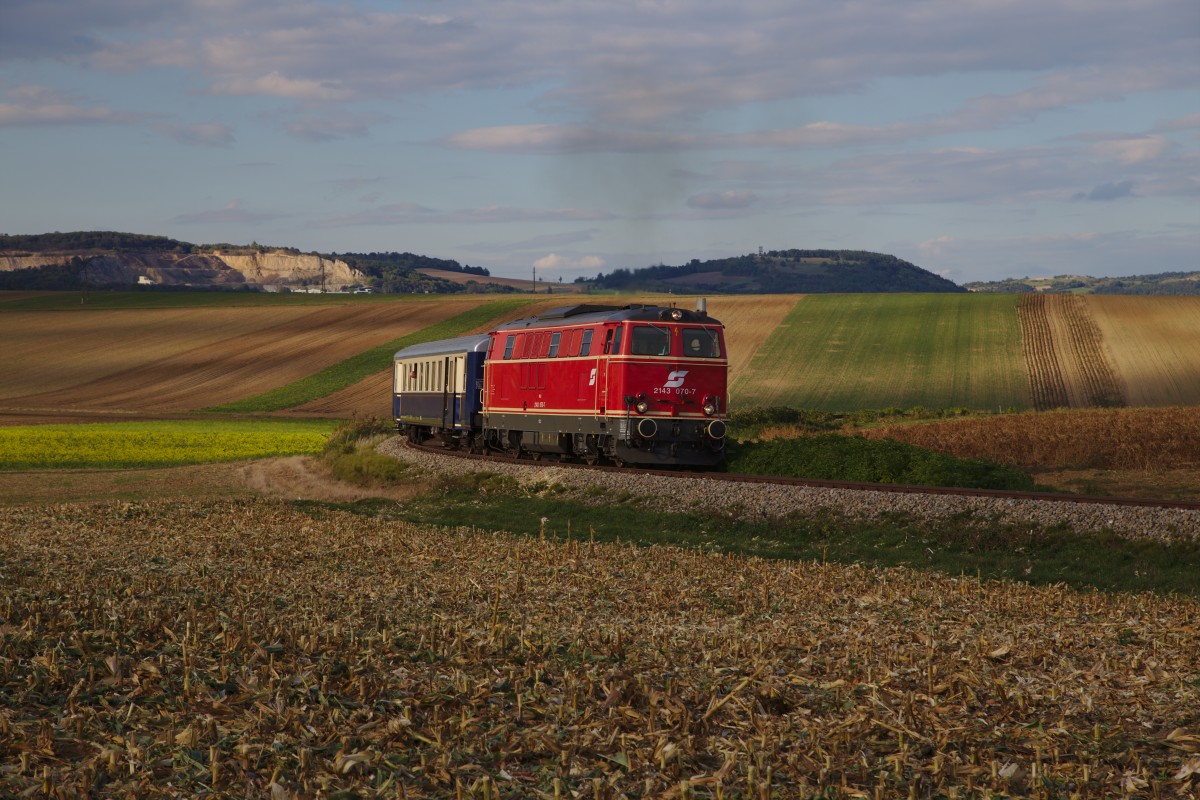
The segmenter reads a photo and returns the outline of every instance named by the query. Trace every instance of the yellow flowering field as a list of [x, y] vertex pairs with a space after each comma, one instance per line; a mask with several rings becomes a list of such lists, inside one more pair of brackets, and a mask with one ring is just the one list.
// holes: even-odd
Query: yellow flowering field
[[267, 420], [245, 421], [206, 420], [177, 420], [65, 425], [45, 425], [0, 428], [0, 470], [78, 469], [151, 467], [229, 461], [278, 456], [319, 453], [337, 422], [327, 420]]

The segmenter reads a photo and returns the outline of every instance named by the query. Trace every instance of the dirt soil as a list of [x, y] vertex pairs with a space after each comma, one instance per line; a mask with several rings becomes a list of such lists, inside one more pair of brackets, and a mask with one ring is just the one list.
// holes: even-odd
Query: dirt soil
[[[45, 324], [35, 330], [53, 345], [38, 351], [39, 362], [18, 364], [14, 374], [21, 379], [10, 387], [8, 378], [0, 378], [0, 396], [7, 411], [86, 409], [90, 410], [176, 412], [226, 403], [291, 383], [374, 346], [425, 328], [478, 304], [475, 298], [453, 298], [445, 301], [277, 309], [185, 309], [172, 319], [161, 314], [135, 315], [125, 311], [124, 325], [107, 318], [57, 316], [55, 329], [48, 330]], [[0, 333], [15, 333], [32, 320], [15, 314], [0, 320]], [[53, 389], [20, 394], [35, 386]], [[80, 327], [67, 324], [81, 321], [92, 325]], [[272, 324], [261, 326], [261, 319], [270, 319]]]

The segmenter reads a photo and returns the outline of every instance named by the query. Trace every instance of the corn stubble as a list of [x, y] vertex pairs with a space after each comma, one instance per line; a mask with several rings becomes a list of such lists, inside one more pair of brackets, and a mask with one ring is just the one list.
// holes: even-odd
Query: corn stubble
[[594, 544], [547, 520], [544, 540], [467, 530], [434, 530], [330, 511], [309, 515], [281, 503], [262, 502], [71, 506], [5, 510], [0, 527], [0, 794], [57, 797], [252, 796], [256, 797], [679, 798], [857, 797], [1095, 796], [1195, 797], [1200, 780], [1200, 605], [1184, 599], [1092, 593], [816, 563], [774, 562], [669, 549]]

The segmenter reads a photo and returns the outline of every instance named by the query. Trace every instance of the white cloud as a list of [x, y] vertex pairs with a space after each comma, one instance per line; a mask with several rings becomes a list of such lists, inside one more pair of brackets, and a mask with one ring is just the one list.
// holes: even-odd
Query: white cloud
[[482, 0], [451, 0], [435, 16], [382, 11], [364, 2], [279, 4], [253, 0], [183, 0], [163, 6], [146, 0], [116, 0], [96, 8], [54, 0], [10, 0], [0, 47], [7, 57], [81, 59], [109, 70], [169, 64], [200, 72], [215, 93], [292, 98], [304, 102], [342, 102], [347, 99], [504, 86], [545, 86], [543, 109], [570, 112], [609, 127], [642, 129], [669, 120], [694, 120], [713, 109], [859, 90], [878, 78], [1012, 70], [1034, 71], [1048, 75], [1034, 91], [981, 99], [971, 113], [987, 115], [1037, 112], [1085, 97], [1113, 96], [1150, 87], [1194, 85], [1194, 0], [1145, 0], [1134, 7], [1121, 0], [1018, 0], [985, 4], [935, 0], [833, 4], [807, 0], [745, 0], [741, 2], [647, 3], [640, 0], [614, 0], [603, 5], [530, 0], [499, 4]]
[[606, 263], [603, 258], [591, 255], [574, 258], [561, 256], [556, 253], [550, 253], [532, 262], [532, 266], [538, 270], [550, 273], [569, 272], [577, 272], [583, 270], [598, 270], [604, 267]]
[[1093, 150], [1102, 157], [1113, 159], [1124, 165], [1133, 165], [1159, 159], [1173, 148], [1172, 141], [1158, 134], [1133, 138], [1116, 139], [1094, 143]]
[[236, 76], [214, 83], [210, 89], [212, 93], [222, 95], [241, 95], [282, 97], [305, 101], [319, 101], [324, 102], [348, 100], [354, 95], [337, 80], [318, 80], [288, 77], [275, 70], [266, 75], [254, 77]]
[[35, 126], [93, 124], [97, 123], [114, 124], [128, 124], [142, 120], [146, 116], [99, 107], [88, 107], [49, 88], [40, 86], [25, 85], [10, 89], [5, 93], [11, 102], [0, 102], [0, 126]]

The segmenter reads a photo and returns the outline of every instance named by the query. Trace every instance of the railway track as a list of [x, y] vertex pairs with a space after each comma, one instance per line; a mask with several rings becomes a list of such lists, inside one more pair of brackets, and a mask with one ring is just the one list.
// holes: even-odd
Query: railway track
[[627, 466], [589, 465], [566, 460], [523, 458], [490, 454], [480, 454], [438, 446], [423, 445], [405, 441], [406, 447], [430, 454], [477, 460], [484, 463], [501, 463], [527, 466], [550, 465], [572, 469], [663, 477], [677, 477], [721, 482], [775, 485], [798, 487], [901, 494], [991, 498], [999, 500], [1028, 500], [1048, 502], [1200, 511], [1200, 502], [1036, 492], [876, 483], [710, 472], [653, 469]]

